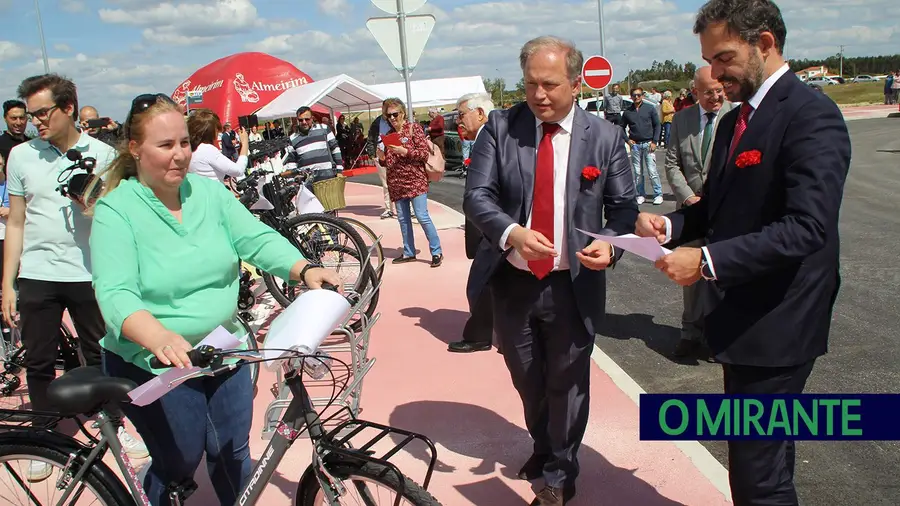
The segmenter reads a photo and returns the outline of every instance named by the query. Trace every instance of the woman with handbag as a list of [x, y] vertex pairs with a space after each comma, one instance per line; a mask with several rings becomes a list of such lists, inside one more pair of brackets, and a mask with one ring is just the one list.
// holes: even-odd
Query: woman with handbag
[[394, 139], [399, 139], [397, 143], [385, 142], [385, 150], [377, 153], [381, 164], [386, 167], [386, 178], [391, 201], [395, 202], [403, 241], [403, 254], [391, 262], [395, 264], [405, 263], [417, 260], [411, 212], [412, 209], [428, 240], [432, 258], [430, 267], [439, 267], [443, 259], [440, 238], [427, 210], [428, 179], [426, 165], [430, 152], [423, 129], [418, 124], [408, 121], [405, 104], [398, 98], [389, 98], [383, 102], [383, 116], [392, 127], [387, 137], [395, 133]]

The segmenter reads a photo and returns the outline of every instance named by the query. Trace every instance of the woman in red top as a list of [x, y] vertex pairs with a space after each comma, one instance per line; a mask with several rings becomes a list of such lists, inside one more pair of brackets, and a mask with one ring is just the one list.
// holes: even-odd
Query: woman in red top
[[410, 209], [410, 205], [428, 240], [432, 258], [431, 267], [437, 267], [441, 265], [443, 257], [440, 241], [436, 228], [430, 218], [427, 207], [428, 183], [425, 166], [429, 153], [424, 131], [416, 122], [408, 122], [405, 105], [398, 98], [389, 98], [383, 102], [383, 117], [387, 119], [392, 128], [391, 133], [399, 133], [401, 146], [385, 145], [385, 153], [378, 152], [382, 165], [386, 166], [386, 178], [390, 198], [396, 205], [403, 243], [403, 256], [394, 259], [392, 263], [398, 264], [416, 260], [416, 254]]

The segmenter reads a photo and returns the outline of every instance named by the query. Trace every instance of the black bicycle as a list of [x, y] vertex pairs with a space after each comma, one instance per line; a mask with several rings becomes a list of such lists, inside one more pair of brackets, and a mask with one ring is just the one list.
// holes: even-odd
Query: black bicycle
[[[45, 413], [0, 409], [0, 483], [7, 482], [17, 489], [22, 504], [73, 505], [95, 501], [108, 506], [131, 506], [148, 504], [143, 488], [116, 435], [122, 404], [129, 402], [128, 393], [137, 386], [130, 380], [105, 376], [99, 368], [81, 367], [64, 374], [50, 385], [48, 395], [62, 413]], [[336, 506], [341, 504], [436, 506], [441, 505], [427, 490], [437, 457], [435, 446], [426, 436], [397, 428], [353, 418], [349, 409], [343, 408], [324, 419], [315, 410], [303, 380], [305, 371], [325, 365], [329, 371], [337, 364], [348, 368], [346, 363], [331, 357], [327, 363], [318, 355], [303, 355], [295, 350], [280, 350], [285, 384], [294, 395], [273, 436], [236, 503], [241, 506], [255, 506], [286, 452], [299, 437], [306, 433], [314, 445], [312, 461], [299, 481], [295, 499], [295, 506]], [[243, 350], [224, 350], [203, 346], [189, 352], [191, 363], [203, 368], [192, 376], [214, 376], [252, 362], [264, 361], [258, 352]], [[390, 459], [413, 441], [423, 445], [430, 455], [428, 468], [421, 486], [404, 475]], [[76, 419], [88, 442], [82, 442], [68, 435], [35, 425], [36, 419], [45, 424], [48, 419], [58, 422], [64, 419]], [[180, 505], [198, 488], [193, 479], [183, 483], [173, 483], [167, 488], [171, 502]], [[48, 486], [32, 486], [41, 482], [28, 475], [27, 469], [35, 462], [48, 464], [53, 469], [42, 479]], [[100, 436], [95, 437], [86, 430], [80, 416], [95, 416]], [[102, 460], [109, 450], [125, 482]], [[224, 364], [230, 358], [244, 359], [236, 364]], [[9, 504], [16, 504], [8, 493], [3, 493]], [[341, 419], [332, 429], [325, 429], [332, 421]]]
[[[262, 194], [258, 191], [260, 179], [272, 173], [258, 169], [234, 185], [233, 189], [239, 196], [240, 201], [266, 224], [288, 239], [308, 260], [333, 269], [349, 281], [344, 285], [345, 291], [361, 294], [371, 287], [378, 287], [380, 279], [381, 266], [372, 264], [369, 248], [354, 226], [340, 218], [320, 213], [296, 214], [292, 201], [298, 192], [307, 175], [301, 173], [291, 178], [275, 175], [261, 186]], [[286, 308], [306, 287], [282, 280], [269, 273], [262, 273], [263, 281], [277, 303]], [[363, 311], [369, 318], [374, 314], [379, 296], [377, 289]], [[271, 204], [271, 208], [254, 209], [261, 196]], [[362, 327], [362, 322], [358, 320], [351, 323], [351, 329], [357, 331]]]

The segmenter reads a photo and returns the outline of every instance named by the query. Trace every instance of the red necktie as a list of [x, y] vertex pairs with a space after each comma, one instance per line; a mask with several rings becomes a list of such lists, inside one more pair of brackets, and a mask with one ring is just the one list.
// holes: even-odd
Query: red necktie
[[729, 160], [730, 160], [741, 138], [747, 127], [750, 113], [753, 111], [753, 107], [748, 102], [744, 102], [741, 107], [739, 115], [735, 127], [734, 135], [731, 144], [729, 154]]
[[[554, 238], [554, 154], [552, 142], [552, 137], [560, 128], [559, 124], [542, 123], [542, 137], [537, 151], [531, 223], [531, 229], [542, 234], [552, 242]], [[543, 279], [552, 271], [554, 262], [553, 256], [546, 259], [528, 262], [529, 269], [533, 272], [538, 279]]]

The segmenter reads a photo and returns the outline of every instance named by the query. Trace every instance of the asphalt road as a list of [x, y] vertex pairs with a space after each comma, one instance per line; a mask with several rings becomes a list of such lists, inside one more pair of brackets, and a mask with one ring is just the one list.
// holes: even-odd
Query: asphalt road
[[[842, 285], [835, 311], [829, 354], [818, 361], [807, 386], [807, 392], [838, 393], [900, 393], [900, 350], [895, 331], [900, 305], [896, 291], [900, 283], [900, 269], [895, 262], [895, 249], [900, 243], [900, 216], [897, 200], [900, 188], [900, 118], [848, 121], [853, 145], [853, 159], [841, 209], [842, 259]], [[721, 368], [705, 362], [675, 362], [669, 354], [679, 337], [682, 291], [645, 261], [626, 255], [609, 278], [607, 323], [595, 343], [649, 393], [686, 392], [721, 392]], [[900, 504], [900, 442], [802, 442], [798, 444], [796, 482], [803, 503], [830, 506], [857, 504], [871, 506]], [[451, 176], [432, 186], [430, 197], [461, 212], [464, 182]], [[667, 183], [662, 181], [667, 200], [662, 206], [642, 205], [643, 211], [668, 212], [675, 208]], [[720, 462], [726, 463], [725, 443], [703, 443]], [[361, 176], [355, 180], [379, 184], [376, 176]], [[665, 178], [659, 153], [661, 177]]]

